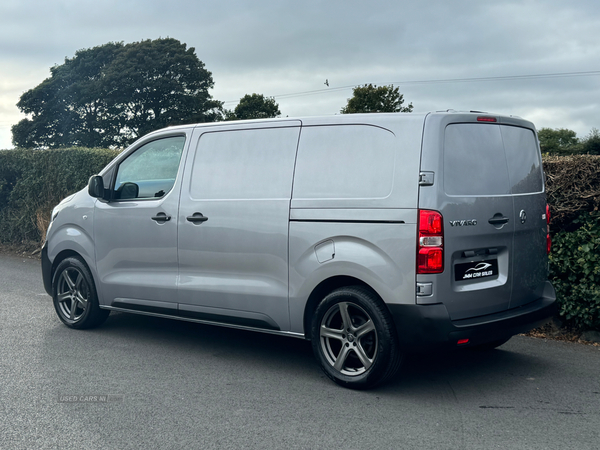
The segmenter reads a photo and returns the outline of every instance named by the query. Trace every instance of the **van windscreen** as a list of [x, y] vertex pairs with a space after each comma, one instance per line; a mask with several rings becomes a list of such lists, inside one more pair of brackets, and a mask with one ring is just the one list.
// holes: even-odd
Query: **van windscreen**
[[444, 143], [444, 190], [449, 195], [485, 195], [489, 196], [541, 192], [543, 188], [540, 158], [535, 136], [532, 130], [513, 126], [482, 124], [453, 124], [446, 127]]

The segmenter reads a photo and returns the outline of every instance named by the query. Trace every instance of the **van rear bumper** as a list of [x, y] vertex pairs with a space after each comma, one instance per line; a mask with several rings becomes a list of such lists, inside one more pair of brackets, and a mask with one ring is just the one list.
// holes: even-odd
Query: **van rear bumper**
[[[422, 351], [426, 349], [443, 348], [459, 348], [480, 345], [506, 338], [538, 327], [549, 321], [557, 312], [556, 293], [550, 282], [546, 282], [543, 297], [521, 307], [489, 315], [466, 319], [452, 321], [444, 304], [422, 305], [387, 305], [393, 317], [397, 330], [401, 347], [406, 350]], [[458, 340], [469, 339], [467, 344], [458, 345]]]

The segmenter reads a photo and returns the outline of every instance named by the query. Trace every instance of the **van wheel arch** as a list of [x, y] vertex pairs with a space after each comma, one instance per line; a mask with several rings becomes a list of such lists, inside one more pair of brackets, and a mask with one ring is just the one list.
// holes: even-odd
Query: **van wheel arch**
[[51, 276], [50, 280], [53, 281], [55, 276], [57, 267], [59, 266], [61, 262], [70, 257], [76, 258], [82, 261], [87, 268], [91, 272], [89, 266], [81, 254], [73, 250], [63, 250], [57, 255], [52, 263]]
[[90, 273], [95, 286], [96, 292], [99, 292], [98, 287], [98, 281], [94, 275], [88, 263], [84, 257], [80, 253], [74, 250], [69, 249], [59, 252], [52, 263], [51, 274], [50, 279], [52, 284], [56, 274], [56, 270], [63, 260], [72, 257], [80, 260], [84, 265]]
[[311, 340], [312, 338], [310, 331], [314, 314], [321, 301], [329, 294], [338, 288], [345, 287], [355, 286], [363, 288], [369, 291], [374, 295], [381, 298], [368, 284], [356, 278], [348, 276], [337, 276], [324, 280], [313, 289], [307, 301], [305, 308], [303, 321], [305, 336], [306, 340]]

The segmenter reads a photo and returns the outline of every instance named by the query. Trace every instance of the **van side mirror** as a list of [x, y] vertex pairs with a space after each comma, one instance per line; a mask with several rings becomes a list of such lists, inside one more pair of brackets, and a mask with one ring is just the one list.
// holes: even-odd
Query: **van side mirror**
[[90, 177], [88, 184], [88, 192], [90, 196], [95, 198], [104, 199], [105, 193], [104, 184], [102, 176], [96, 175]]

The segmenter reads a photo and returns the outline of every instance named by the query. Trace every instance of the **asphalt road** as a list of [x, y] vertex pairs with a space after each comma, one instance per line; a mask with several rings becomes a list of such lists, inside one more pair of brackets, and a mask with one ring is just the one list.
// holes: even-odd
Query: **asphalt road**
[[398, 379], [376, 390], [360, 392], [339, 388], [323, 376], [314, 359], [307, 341], [148, 317], [113, 313], [102, 327], [88, 331], [72, 331], [60, 323], [42, 286], [38, 261], [0, 254], [0, 449], [84, 448], [89, 449], [178, 449], [182, 448], [339, 449], [600, 449], [600, 348], [517, 336], [496, 351], [408, 357]]

